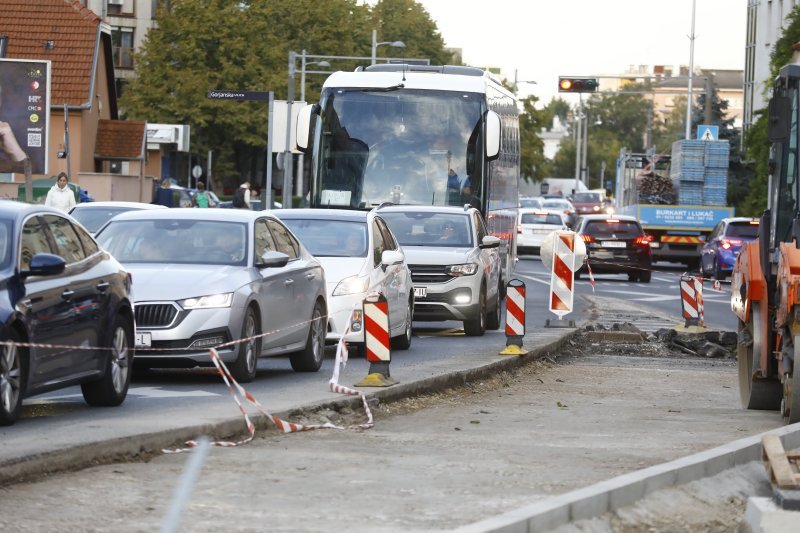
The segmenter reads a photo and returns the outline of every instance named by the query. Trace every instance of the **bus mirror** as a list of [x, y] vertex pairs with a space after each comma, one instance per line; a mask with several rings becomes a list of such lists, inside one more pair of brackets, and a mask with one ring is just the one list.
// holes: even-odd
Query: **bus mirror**
[[770, 101], [768, 107], [768, 137], [771, 142], [779, 142], [785, 140], [789, 135], [790, 129], [791, 103], [789, 97], [785, 96], [775, 96]]
[[486, 157], [489, 160], [494, 160], [499, 156], [500, 150], [501, 127], [501, 123], [499, 115], [496, 112], [489, 110], [486, 115], [486, 143], [485, 141]]
[[298, 114], [296, 128], [296, 146], [300, 151], [305, 153], [309, 147], [309, 143], [311, 118], [316, 104], [311, 104], [302, 108]]

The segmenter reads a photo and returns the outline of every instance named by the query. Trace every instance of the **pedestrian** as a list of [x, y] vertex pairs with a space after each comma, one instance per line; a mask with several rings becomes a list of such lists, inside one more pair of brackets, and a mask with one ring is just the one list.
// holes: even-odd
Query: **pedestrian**
[[75, 196], [73, 191], [68, 185], [68, 175], [64, 172], [60, 172], [57, 177], [57, 181], [48, 192], [45, 201], [45, 205], [58, 209], [65, 212], [69, 212], [76, 204]]
[[156, 194], [153, 203], [156, 204], [162, 205], [166, 207], [174, 207], [173, 196], [173, 192], [171, 189], [171, 181], [167, 178], [162, 180], [160, 187], [156, 188]]
[[205, 189], [204, 181], [197, 181], [197, 189], [196, 193], [192, 196], [192, 203], [193, 207], [201, 208], [205, 208], [214, 207], [213, 203], [208, 193]]
[[235, 208], [250, 209], [250, 183], [246, 181], [241, 184], [234, 194], [232, 201], [232, 206]]

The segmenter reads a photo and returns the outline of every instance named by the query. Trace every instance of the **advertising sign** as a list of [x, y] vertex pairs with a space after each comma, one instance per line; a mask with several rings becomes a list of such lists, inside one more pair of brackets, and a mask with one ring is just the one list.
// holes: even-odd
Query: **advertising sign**
[[51, 62], [46, 60], [34, 60], [0, 59], [0, 172], [24, 172], [25, 159], [30, 157], [33, 174], [48, 174], [48, 160]]

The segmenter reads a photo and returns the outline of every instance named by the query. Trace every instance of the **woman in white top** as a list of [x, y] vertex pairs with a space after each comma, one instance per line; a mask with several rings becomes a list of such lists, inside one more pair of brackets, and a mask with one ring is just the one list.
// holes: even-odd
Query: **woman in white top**
[[68, 185], [68, 178], [66, 173], [62, 172], [58, 174], [56, 184], [51, 187], [47, 194], [45, 205], [61, 210], [68, 213], [76, 204], [74, 193]]

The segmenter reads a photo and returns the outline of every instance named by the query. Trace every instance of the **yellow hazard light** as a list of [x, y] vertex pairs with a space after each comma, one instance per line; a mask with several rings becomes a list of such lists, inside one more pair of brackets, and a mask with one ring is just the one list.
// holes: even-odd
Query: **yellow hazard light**
[[563, 91], [569, 91], [572, 87], [573, 84], [571, 79], [561, 79], [559, 83], [560, 83], [560, 89]]

